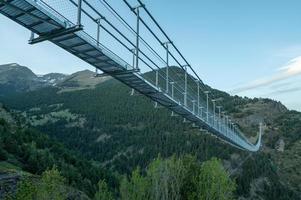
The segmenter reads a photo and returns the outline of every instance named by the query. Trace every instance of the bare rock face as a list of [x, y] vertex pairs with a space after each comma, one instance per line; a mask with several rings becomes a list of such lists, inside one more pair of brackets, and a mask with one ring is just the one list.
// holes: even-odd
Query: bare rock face
[[83, 70], [85, 71], [80, 71], [75, 73], [68, 76], [67, 76], [56, 85], [57, 87], [61, 88], [60, 92], [71, 92], [76, 90], [91, 89], [95, 88], [96, 86], [97, 85], [110, 79], [112, 78], [108, 76], [98, 77], [94, 75], [97, 75], [93, 72], [89, 70]]
[[17, 188], [17, 184], [20, 180], [21, 176], [17, 174], [13, 174], [4, 172], [0, 172], [0, 199], [5, 199], [6, 196], [8, 192], [15, 192]]
[[286, 107], [279, 102], [272, 101], [272, 100], [261, 99], [256, 102], [247, 104], [243, 107], [243, 112], [249, 114], [239, 120], [243, 123], [245, 123], [251, 125], [258, 125], [259, 123], [264, 121], [264, 122], [268, 123], [272, 121], [280, 115], [287, 111]]
[[276, 150], [280, 152], [284, 152], [285, 147], [285, 143], [283, 139], [279, 139], [276, 144], [275, 147]]

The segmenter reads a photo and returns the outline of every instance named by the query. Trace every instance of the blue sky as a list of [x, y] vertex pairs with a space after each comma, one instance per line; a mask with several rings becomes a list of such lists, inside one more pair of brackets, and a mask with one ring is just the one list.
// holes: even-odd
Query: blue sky
[[[172, 0], [157, 1], [145, 0], [146, 5], [198, 73], [205, 83], [222, 90], [243, 96], [256, 97], [267, 97], [281, 101], [291, 109], [301, 110], [301, 57], [301, 28], [300, 24], [301, 14], [301, 1], [297, 0], [282, 1], [278, 0], [254, 0], [250, 1], [234, 0], [192, 0], [188, 1]], [[35, 73], [42, 74], [54, 72], [70, 73], [85, 69], [93, 69], [92, 67], [48, 42], [41, 43], [33, 46], [26, 44], [30, 33], [22, 27], [0, 15], [0, 42], [1, 46], [0, 63], [8, 63], [15, 62], [30, 67]], [[111, 2], [129, 21], [135, 24], [135, 19], [120, 0]], [[110, 39], [105, 35], [105, 44], [110, 44]], [[135, 0], [129, 1], [134, 5]]]

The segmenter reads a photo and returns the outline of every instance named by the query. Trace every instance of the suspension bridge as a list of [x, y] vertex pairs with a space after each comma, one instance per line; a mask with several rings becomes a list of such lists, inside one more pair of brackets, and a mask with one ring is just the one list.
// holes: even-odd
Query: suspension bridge
[[[110, 2], [103, 0], [0, 0], [0, 13], [31, 31], [29, 44], [35, 44], [45, 41], [49, 41], [60, 47], [110, 76], [115, 78], [132, 88], [132, 93], [138, 92], [152, 99], [155, 103], [155, 107], [164, 106], [172, 111], [172, 116], [181, 116], [186, 121], [192, 122], [194, 126], [207, 131], [223, 141], [240, 149], [255, 152], [260, 149], [263, 128], [260, 123], [256, 144], [250, 142], [230, 117], [223, 112], [216, 99], [211, 100], [210, 93], [190, 64], [156, 20], [147, 7], [139, 0], [132, 1], [124, 0]], [[117, 2], [124, 5], [113, 7]]]

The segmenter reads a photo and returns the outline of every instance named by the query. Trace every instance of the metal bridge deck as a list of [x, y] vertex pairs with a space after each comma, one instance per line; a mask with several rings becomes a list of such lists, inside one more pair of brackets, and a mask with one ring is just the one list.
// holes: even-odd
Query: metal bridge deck
[[[0, 0], [0, 12], [2, 14], [38, 35], [40, 40], [48, 40], [97, 68], [110, 75], [132, 88], [171, 110], [202, 128], [207, 130], [224, 141], [239, 148], [251, 151], [258, 151], [261, 141], [261, 133], [256, 145], [252, 144], [235, 134], [229, 134], [222, 131], [222, 127], [214, 127], [175, 100], [159, 88], [149, 82], [130, 65], [123, 60], [83, 31], [81, 27], [75, 25], [49, 7], [45, 4], [35, 0]], [[28, 42], [35, 43], [37, 39], [31, 38], [34, 39]]]

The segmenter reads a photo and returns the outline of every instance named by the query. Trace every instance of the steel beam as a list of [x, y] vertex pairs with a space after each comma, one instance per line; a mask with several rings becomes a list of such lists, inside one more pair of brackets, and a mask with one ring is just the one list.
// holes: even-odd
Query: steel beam
[[50, 33], [40, 36], [37, 38], [33, 39], [29, 41], [29, 44], [34, 44], [42, 42], [47, 40], [51, 40], [57, 37], [59, 37], [63, 35], [71, 33], [75, 33], [75, 32], [83, 30], [84, 29], [80, 26], [76, 26], [66, 29], [64, 29]]

